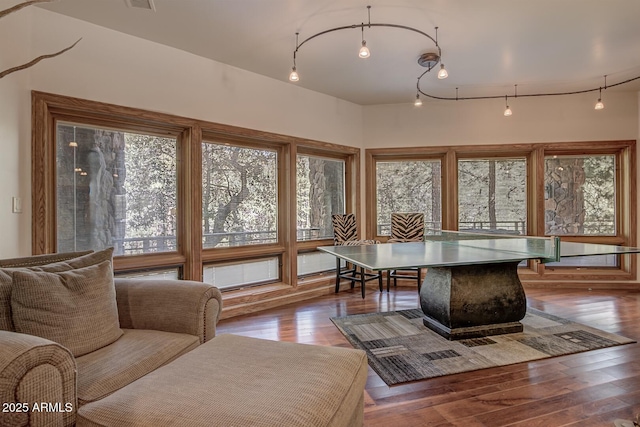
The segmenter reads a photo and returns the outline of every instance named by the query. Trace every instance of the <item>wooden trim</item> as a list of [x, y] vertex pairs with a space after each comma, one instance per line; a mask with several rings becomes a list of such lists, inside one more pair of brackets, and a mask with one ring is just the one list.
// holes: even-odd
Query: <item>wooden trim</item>
[[202, 137], [200, 126], [193, 126], [183, 132], [179, 146], [181, 155], [178, 164], [179, 192], [178, 209], [181, 214], [178, 219], [178, 228], [182, 233], [178, 237], [181, 250], [185, 254], [186, 260], [183, 273], [185, 279], [190, 280], [201, 281], [203, 277], [202, 266], [202, 221], [193, 221], [189, 219], [202, 217], [202, 147], [201, 143]]
[[[182, 268], [184, 278], [201, 281], [203, 263], [220, 262], [241, 259], [254, 259], [276, 256], [282, 260], [282, 280], [295, 285], [297, 253], [295, 218], [295, 157], [297, 152], [345, 160], [346, 208], [359, 213], [359, 148], [192, 119], [161, 113], [53, 94], [32, 91], [32, 168], [33, 180], [32, 203], [33, 208], [32, 245], [34, 254], [55, 252], [56, 248], [55, 166], [56, 162], [56, 120], [112, 129], [121, 129], [161, 136], [170, 135], [178, 139], [178, 252], [137, 256], [116, 257], [115, 268], [128, 270], [157, 267], [165, 263]], [[202, 204], [201, 176], [202, 171], [202, 140], [208, 140], [248, 147], [274, 149], [278, 154], [278, 244], [258, 245], [248, 247], [203, 249], [201, 220]], [[310, 242], [303, 245], [306, 250]]]
[[144, 255], [122, 256], [114, 257], [114, 270], [119, 271], [132, 271], [144, 269], [166, 267], [183, 267], [186, 261], [186, 256], [174, 252], [172, 253], [159, 253]]
[[450, 149], [445, 155], [442, 167], [443, 176], [442, 181], [442, 211], [441, 215], [442, 221], [442, 228], [450, 230], [458, 230], [458, 219], [459, 215], [458, 208], [458, 185], [457, 154], [454, 150]]
[[376, 162], [371, 150], [365, 150], [365, 209], [367, 214], [366, 233], [367, 236], [372, 236], [371, 239], [379, 239], [380, 237], [377, 232], [377, 217], [378, 219], [376, 190], [377, 186]]
[[[444, 229], [457, 230], [458, 222], [458, 203], [457, 174], [458, 160], [465, 159], [505, 158], [524, 157], [527, 162], [527, 234], [543, 236], [545, 232], [544, 185], [546, 156], [561, 155], [571, 156], [608, 154], [616, 156], [616, 207], [618, 231], [616, 236], [562, 236], [563, 241], [635, 246], [637, 241], [637, 221], [636, 142], [631, 140], [591, 141], [505, 145], [480, 145], [394, 148], [365, 150], [367, 171], [366, 175], [367, 217], [370, 224], [369, 233], [374, 232], [377, 207], [375, 173], [376, 161], [406, 161], [427, 159], [442, 155], [442, 221]], [[527, 277], [535, 277], [537, 282], [567, 280], [583, 281], [588, 280], [636, 280], [638, 263], [637, 256], [620, 256], [620, 268], [600, 269], [561, 267], [546, 267], [541, 263], [529, 262], [529, 268], [520, 272]]]
[[32, 93], [32, 154], [31, 158], [32, 178], [32, 253], [35, 255], [55, 252], [55, 211], [52, 198], [55, 194], [55, 174], [51, 169], [55, 162], [52, 153], [55, 149], [55, 144], [51, 143], [52, 139], [51, 130], [54, 126], [53, 121], [49, 112], [47, 103]]
[[297, 233], [296, 218], [297, 214], [296, 193], [296, 144], [290, 144], [282, 147], [278, 155], [279, 160], [278, 165], [278, 229], [279, 241], [284, 245], [285, 249], [280, 258], [281, 268], [281, 281], [294, 287], [297, 285], [297, 249], [296, 245], [297, 241]]

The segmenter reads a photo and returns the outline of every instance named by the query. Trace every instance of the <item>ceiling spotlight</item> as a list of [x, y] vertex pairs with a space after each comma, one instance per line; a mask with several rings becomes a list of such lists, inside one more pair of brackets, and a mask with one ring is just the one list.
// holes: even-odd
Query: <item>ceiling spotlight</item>
[[[599, 90], [599, 97], [597, 102], [595, 105], [595, 110], [600, 110], [604, 109], [604, 105], [601, 99], [602, 99], [602, 87], [600, 87]], [[604, 83], [605, 83], [604, 87], [605, 89], [607, 88], [606, 79], [607, 76], [605, 74], [604, 79]]]
[[417, 107], [418, 107], [422, 106], [422, 102], [419, 96], [419, 92], [417, 95], [416, 93], [416, 98], [414, 102], [414, 106]]
[[294, 66], [289, 76], [289, 80], [292, 82], [298, 82], [299, 80], [299, 76], [296, 70], [296, 67]]
[[601, 100], [601, 98], [600, 97], [595, 105], [595, 110], [600, 110], [604, 109], [604, 105]]
[[506, 108], [504, 111], [504, 116], [508, 117], [512, 115], [512, 111], [508, 105], [507, 96], [505, 96], [505, 100]]
[[[362, 23], [361, 28], [361, 47], [359, 51], [359, 57], [364, 59], [369, 58], [370, 54], [370, 52], [366, 45], [366, 41], [364, 39], [364, 23]], [[369, 15], [369, 23], [370, 21], [370, 10], [371, 6], [367, 6]]]
[[362, 40], [362, 47], [360, 48], [358, 56], [361, 58], [365, 59], [370, 57], [370, 52], [366, 45], [366, 41], [364, 40]]
[[437, 79], [444, 79], [448, 77], [448, 73], [446, 69], [445, 68], [444, 64], [441, 63], [441, 68], [438, 73], [437, 77], [439, 78]]

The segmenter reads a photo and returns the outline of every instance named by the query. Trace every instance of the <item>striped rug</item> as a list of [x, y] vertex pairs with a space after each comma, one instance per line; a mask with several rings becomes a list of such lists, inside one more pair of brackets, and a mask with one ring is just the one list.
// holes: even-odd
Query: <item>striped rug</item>
[[636, 342], [627, 338], [548, 314], [528, 307], [526, 316], [521, 322], [524, 326], [524, 332], [480, 338], [450, 341], [426, 328], [422, 322], [423, 312], [418, 309], [330, 318], [354, 347], [366, 351], [370, 365], [387, 384], [391, 385], [469, 371], [542, 359]]

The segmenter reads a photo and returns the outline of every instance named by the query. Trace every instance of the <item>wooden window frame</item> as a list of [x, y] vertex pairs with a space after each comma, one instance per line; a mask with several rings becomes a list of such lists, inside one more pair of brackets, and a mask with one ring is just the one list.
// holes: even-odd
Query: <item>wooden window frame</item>
[[[615, 141], [607, 141], [517, 144], [513, 145], [473, 145], [376, 149], [365, 149], [365, 164], [368, 235], [384, 241], [385, 236], [376, 236], [376, 162], [381, 161], [426, 160], [438, 157], [442, 159], [442, 217], [443, 229], [458, 230], [458, 211], [457, 168], [458, 160], [501, 158], [525, 158], [527, 165], [527, 196], [527, 225], [528, 235], [544, 236], [544, 158], [551, 155], [593, 155], [612, 154], [616, 156], [616, 236], [560, 236], [563, 241], [637, 246], [637, 224], [636, 205], [637, 201], [636, 168], [636, 140]], [[535, 261], [529, 262], [527, 268], [520, 268], [520, 275], [524, 284], [549, 287], [562, 286], [581, 286], [586, 281], [590, 281], [589, 287], [597, 286], [601, 288], [636, 288], [637, 266], [637, 255], [621, 255], [619, 267], [611, 268], [558, 266], [547, 267]]]
[[[225, 292], [225, 306], [230, 308], [225, 317], [247, 311], [246, 304], [257, 303], [267, 298], [283, 298], [296, 293], [298, 285], [297, 268], [297, 254], [333, 243], [328, 239], [305, 242], [296, 242], [296, 157], [298, 153], [345, 160], [345, 208], [360, 217], [360, 148], [347, 146], [175, 116], [167, 114], [47, 93], [32, 90], [32, 254], [54, 253], [56, 249], [56, 123], [60, 121], [163, 135], [169, 134], [177, 139], [177, 194], [177, 230], [178, 252], [120, 256], [114, 257], [114, 270], [119, 273], [167, 268], [178, 268], [186, 280], [202, 280], [204, 265], [256, 259], [278, 256], [281, 262], [281, 281], [270, 285], [252, 287], [241, 291]], [[276, 243], [271, 244], [224, 248], [202, 248], [202, 142], [227, 143], [246, 147], [275, 149], [278, 154], [278, 237]], [[312, 282], [313, 289], [308, 290], [309, 280], [305, 281], [306, 291], [323, 295], [330, 287], [332, 273]]]

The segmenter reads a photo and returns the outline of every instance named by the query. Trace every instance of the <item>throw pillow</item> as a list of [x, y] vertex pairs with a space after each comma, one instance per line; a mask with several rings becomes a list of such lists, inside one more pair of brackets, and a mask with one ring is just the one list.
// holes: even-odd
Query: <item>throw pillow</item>
[[99, 264], [67, 271], [54, 273], [41, 271], [17, 270], [13, 273], [13, 286], [11, 297], [12, 319], [16, 332], [39, 336], [61, 344], [70, 350], [75, 357], [89, 353], [110, 344], [123, 335], [119, 324], [111, 262], [104, 261]]
[[96, 252], [90, 251], [71, 253], [50, 254], [4, 260], [0, 261], [0, 305], [0, 330], [15, 331], [10, 310], [10, 299], [14, 272], [20, 269], [54, 272], [66, 271], [91, 265], [99, 264], [101, 262], [107, 260], [111, 261], [113, 254], [113, 247]]
[[114, 247], [110, 247], [105, 249], [67, 260], [57, 262], [39, 266], [30, 267], [31, 270], [51, 272], [61, 272], [85, 267], [98, 264], [104, 261], [112, 261]]

